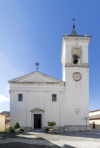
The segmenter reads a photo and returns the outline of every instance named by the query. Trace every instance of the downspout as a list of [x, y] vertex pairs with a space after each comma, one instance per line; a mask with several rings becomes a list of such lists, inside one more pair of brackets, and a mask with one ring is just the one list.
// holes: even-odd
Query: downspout
[[26, 129], [27, 127], [27, 94], [26, 96]]

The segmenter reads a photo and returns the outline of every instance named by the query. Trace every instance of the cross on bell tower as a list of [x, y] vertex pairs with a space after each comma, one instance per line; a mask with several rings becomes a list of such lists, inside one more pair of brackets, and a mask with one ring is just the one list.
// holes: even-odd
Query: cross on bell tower
[[74, 21], [76, 21], [74, 18], [74, 16], [72, 20], [73, 20], [73, 28], [75, 28]]
[[74, 18], [74, 16], [72, 20], [73, 20], [73, 27], [72, 25], [73, 29], [72, 34], [70, 35], [77, 36], [77, 34], [74, 28], [75, 28], [74, 21], [76, 21]]

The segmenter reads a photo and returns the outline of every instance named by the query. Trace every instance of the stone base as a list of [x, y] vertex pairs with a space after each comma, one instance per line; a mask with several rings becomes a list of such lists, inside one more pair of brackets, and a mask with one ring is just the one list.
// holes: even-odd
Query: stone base
[[54, 131], [48, 131], [48, 133], [53, 134], [54, 134]]
[[[59, 131], [60, 130], [59, 126], [55, 126], [53, 127], [54, 131]], [[43, 131], [44, 130], [47, 128], [51, 128], [47, 126], [48, 127], [43, 127]]]
[[43, 131], [44, 130], [47, 128], [50, 128], [48, 127], [43, 127]]
[[59, 131], [59, 126], [55, 126], [54, 128], [53, 126], [54, 131]]
[[27, 130], [31, 130], [33, 128], [29, 127], [24, 128]]
[[13, 130], [13, 127], [9, 127], [9, 132], [12, 128]]
[[60, 131], [64, 131], [65, 129], [65, 127], [64, 126], [60, 126], [59, 129]]
[[65, 125], [65, 131], [86, 131], [86, 130], [90, 131], [91, 129], [89, 125], [88, 124], [87, 129], [85, 125]]
[[[29, 127], [26, 127], [20, 126], [20, 128], [24, 128], [26, 130], [31, 130], [33, 128]], [[13, 130], [13, 127], [9, 127], [9, 132], [12, 128]]]

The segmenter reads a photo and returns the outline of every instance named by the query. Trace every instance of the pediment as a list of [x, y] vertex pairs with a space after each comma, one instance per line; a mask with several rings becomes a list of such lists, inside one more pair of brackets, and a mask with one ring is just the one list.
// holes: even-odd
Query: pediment
[[24, 76], [22, 76], [18, 78], [8, 81], [10, 83], [15, 83], [20, 82], [18, 83], [25, 82], [63, 82], [61, 80], [57, 79], [42, 73], [36, 71], [36, 72], [31, 73]]
[[45, 112], [45, 111], [39, 108], [35, 108], [35, 109], [30, 110], [30, 112]]

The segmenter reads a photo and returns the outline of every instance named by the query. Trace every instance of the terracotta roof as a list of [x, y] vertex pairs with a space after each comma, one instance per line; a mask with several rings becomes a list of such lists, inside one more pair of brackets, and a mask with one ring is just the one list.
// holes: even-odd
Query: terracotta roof
[[1, 115], [7, 116], [5, 114], [1, 113], [0, 114]]
[[2, 111], [1, 114], [9, 115], [10, 117], [10, 111]]
[[100, 111], [100, 109], [92, 111], [89, 111], [89, 113], [93, 112]]

